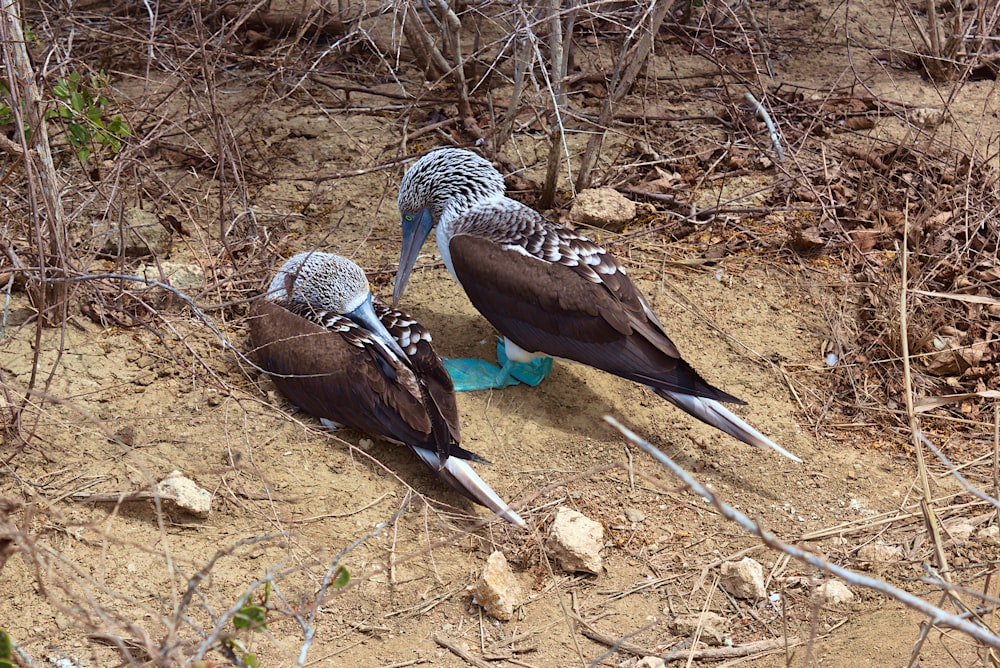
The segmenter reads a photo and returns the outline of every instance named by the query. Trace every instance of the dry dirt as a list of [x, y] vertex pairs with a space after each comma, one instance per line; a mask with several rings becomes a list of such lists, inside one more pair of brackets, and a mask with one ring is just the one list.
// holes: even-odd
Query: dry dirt
[[[715, 512], [600, 420], [611, 414], [658, 446], [730, 502], [791, 543], [830, 528], [829, 537], [802, 543], [843, 566], [858, 567], [857, 550], [875, 539], [903, 548], [904, 559], [875, 573], [940, 603], [935, 587], [917, 581], [932, 558], [915, 503], [919, 495], [906, 435], [885, 425], [847, 424], [823, 410], [836, 368], [824, 365], [824, 347], [838, 324], [848, 283], [835, 254], [803, 258], [786, 249], [781, 215], [714, 222], [677, 241], [660, 234], [629, 238], [654, 222], [638, 222], [621, 236], [592, 230], [620, 256], [687, 359], [714, 384], [746, 400], [744, 417], [805, 461], [800, 465], [741, 444], [689, 418], [635, 384], [563, 361], [541, 386], [460, 395], [464, 445], [493, 462], [479, 471], [531, 524], [525, 532], [498, 522], [476, 528], [469, 516], [485, 514], [437, 484], [407, 450], [344, 431], [331, 433], [287, 405], [269, 381], [236, 356], [246, 345], [241, 306], [207, 311], [229, 348], [188, 309], [156, 288], [144, 294], [162, 310], [147, 328], [101, 327], [75, 310], [71, 325], [40, 334], [38, 372], [52, 375], [32, 445], [12, 458], [0, 478], [0, 495], [25, 504], [10, 511], [39, 557], [12, 556], [1, 571], [0, 623], [37, 665], [113, 666], [122, 660], [114, 638], [132, 638], [132, 657], [174, 635], [175, 661], [236, 632], [225, 612], [264, 595], [263, 580], [271, 579], [267, 628], [248, 639], [262, 666], [294, 666], [311, 627], [306, 666], [470, 665], [434, 639], [450, 639], [494, 666], [633, 665], [636, 653], [607, 647], [586, 630], [661, 653], [681, 640], [668, 625], [674, 615], [710, 608], [730, 620], [733, 645], [786, 636], [797, 643], [746, 659], [746, 665], [905, 665], [919, 633], [921, 617], [873, 592], [857, 588], [854, 603], [826, 606], [812, 592], [823, 576], [764, 547]], [[253, 123], [255, 169], [270, 171], [247, 188], [256, 223], [250, 245], [266, 248], [272, 267], [295, 251], [318, 248], [346, 254], [370, 270], [374, 290], [387, 298], [400, 237], [394, 201], [400, 166], [315, 184], [311, 177], [371, 167], [398, 155], [400, 129], [395, 115], [357, 110], [386, 104], [382, 97], [351, 94], [352, 109], [338, 108], [338, 93], [318, 86], [250, 114], [239, 111], [261, 93], [244, 72], [219, 73], [233, 123]], [[847, 53], [837, 37], [846, 31], [873, 48], [888, 34], [886, 9], [863, 2], [845, 23], [843, 11], [809, 3], [778, 8], [788, 33], [772, 42], [779, 80], [821, 93], [850, 85], [915, 106], [941, 104], [945, 92], [909, 70], [885, 67], [872, 50]], [[414, 272], [403, 306], [432, 330], [439, 354], [492, 357], [496, 335], [447, 274], [432, 242]], [[182, 217], [190, 235], [176, 239], [170, 261], [199, 265], [211, 275], [227, 270], [210, 232], [219, 219], [212, 171], [182, 166], [166, 151], [151, 156], [195, 204], [187, 211], [159, 210]], [[606, 527], [605, 572], [595, 577], [566, 574], [547, 558], [543, 537], [557, 507], [573, 507]], [[503, 550], [529, 597], [512, 622], [499, 623], [483, 614], [466, 590], [495, 549]], [[26, 295], [15, 291], [0, 342], [0, 371], [14, 395], [28, 383], [37, 340]], [[662, 60], [662, 107], [680, 115], [704, 111], [706, 78], [683, 78], [706, 67], [675, 41], [665, 41]], [[117, 496], [146, 488], [176, 468], [214, 493], [212, 515], [203, 520]], [[732, 598], [716, 584], [720, 561], [747, 554], [763, 562], [772, 600], [750, 602]], [[950, 103], [956, 119], [938, 136], [996, 140], [995, 130], [969, 131], [995, 104], [993, 82], [971, 82]], [[775, 183], [783, 174], [754, 158], [753, 165], [692, 195], [707, 204]], [[934, 631], [923, 648], [921, 666], [984, 665], [975, 647], [963, 638]], [[954, 564], [970, 566], [996, 558], [996, 547], [974, 537], [947, 547]], [[538, 137], [525, 132], [509, 155], [523, 156], [528, 177], [539, 179], [545, 169]], [[903, 123], [889, 117], [860, 136], [833, 136], [831, 146], [872, 136], [898, 140]], [[351, 574], [350, 587], [315, 598], [337, 556]], [[668, 137], [723, 130], [681, 123], [659, 128]], [[952, 496], [942, 517], [986, 513], [984, 506], [950, 510], [969, 496]], [[706, 251], [739, 236], [743, 249], [715, 259]], [[946, 476], [934, 480], [935, 496], [958, 494], [958, 485]], [[214, 305], [217, 293], [184, 288], [203, 307]], [[407, 147], [414, 152], [446, 141], [429, 133]], [[629, 142], [612, 137], [605, 151], [610, 160]], [[642, 510], [643, 521], [629, 522], [629, 509]], [[246, 279], [263, 285], [267, 268]], [[149, 85], [167, 87], [176, 83], [165, 76]], [[902, 519], [877, 524], [906, 508]], [[205, 657], [224, 664], [219, 651]]]

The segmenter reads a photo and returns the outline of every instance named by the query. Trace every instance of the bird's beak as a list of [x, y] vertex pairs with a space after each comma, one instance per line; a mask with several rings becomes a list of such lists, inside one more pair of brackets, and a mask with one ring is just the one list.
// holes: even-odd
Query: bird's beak
[[397, 342], [383, 324], [374, 311], [372, 304], [372, 298], [370, 293], [365, 301], [354, 310], [343, 315], [351, 320], [376, 335], [381, 342], [403, 360], [408, 358]]
[[401, 222], [402, 230], [402, 244], [400, 258], [395, 280], [393, 298], [393, 305], [397, 304], [402, 295], [417, 257], [434, 224], [430, 209], [424, 208], [415, 216], [404, 216]]

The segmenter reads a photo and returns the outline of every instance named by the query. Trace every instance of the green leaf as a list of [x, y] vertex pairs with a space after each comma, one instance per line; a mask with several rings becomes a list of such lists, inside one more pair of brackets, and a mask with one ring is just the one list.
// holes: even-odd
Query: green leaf
[[12, 643], [9, 636], [6, 631], [0, 628], [0, 659], [12, 659]]
[[238, 629], [248, 629], [266, 628], [266, 611], [263, 607], [254, 605], [248, 605], [241, 608], [236, 614], [233, 619], [234, 627]]
[[344, 587], [350, 582], [350, 576], [348, 570], [343, 566], [339, 566], [336, 571], [334, 578], [331, 584], [332, 588], [339, 589]]
[[83, 111], [86, 106], [86, 102], [85, 98], [83, 94], [77, 91], [76, 91], [71, 94], [70, 99], [70, 104], [74, 111], [79, 112]]
[[57, 98], [62, 99], [66, 99], [69, 95], [69, 91], [65, 84], [61, 83], [56, 85], [53, 89], [53, 93]]
[[249, 668], [259, 668], [260, 664], [258, 659], [255, 654], [248, 653], [243, 656], [243, 661], [245, 665]]
[[108, 126], [108, 130], [116, 136], [123, 139], [129, 137], [131, 133], [129, 126], [124, 122], [120, 116], [116, 116]]
[[14, 668], [13, 659], [13, 646], [9, 636], [3, 629], [0, 629], [0, 668]]
[[91, 155], [91, 151], [88, 147], [84, 147], [79, 149], [77, 155], [81, 162], [86, 162]]
[[88, 143], [91, 138], [91, 132], [84, 124], [70, 122], [67, 127], [69, 132], [71, 144], [75, 147], [78, 147]]

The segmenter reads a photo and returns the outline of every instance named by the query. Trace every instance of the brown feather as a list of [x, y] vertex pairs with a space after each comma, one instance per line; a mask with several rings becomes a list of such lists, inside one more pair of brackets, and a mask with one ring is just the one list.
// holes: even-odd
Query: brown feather
[[456, 275], [475, 307], [505, 336], [525, 350], [573, 360], [660, 389], [687, 393], [722, 401], [740, 401], [710, 385], [681, 358], [674, 344], [656, 322], [650, 320], [639, 292], [623, 272], [600, 274], [600, 283], [593, 280], [594, 272], [587, 267], [548, 262], [502, 246], [491, 240], [467, 234], [455, 234], [449, 247]]
[[294, 404], [306, 412], [370, 434], [411, 445], [449, 452], [451, 443], [435, 443], [431, 419], [419, 393], [411, 391], [416, 384], [412, 370], [397, 362], [392, 364], [395, 380], [382, 372], [386, 359], [376, 359], [374, 350], [350, 344], [340, 333], [323, 327], [275, 303], [262, 300], [256, 304], [250, 320], [250, 332], [255, 354], [261, 367], [271, 373], [276, 386]]

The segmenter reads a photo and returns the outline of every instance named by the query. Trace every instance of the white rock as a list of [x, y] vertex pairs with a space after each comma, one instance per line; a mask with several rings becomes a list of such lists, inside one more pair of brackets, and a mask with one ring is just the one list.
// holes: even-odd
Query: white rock
[[573, 221], [615, 231], [619, 231], [636, 216], [636, 204], [612, 188], [596, 188], [582, 191], [577, 194], [570, 212], [570, 217]]
[[559, 507], [549, 533], [548, 548], [564, 570], [571, 572], [581, 571], [599, 575], [602, 570], [602, 558], [600, 554], [603, 545], [604, 533], [602, 525], [571, 509]]
[[968, 519], [961, 518], [955, 521], [945, 523], [945, 528], [947, 532], [956, 542], [961, 543], [968, 541], [975, 529], [975, 525], [971, 523]]
[[504, 554], [499, 551], [494, 551], [489, 557], [485, 567], [479, 579], [473, 588], [473, 593], [477, 602], [488, 614], [501, 621], [508, 621], [512, 618], [514, 610], [525, 602], [525, 596], [523, 590], [509, 566]]
[[837, 605], [855, 600], [855, 594], [842, 582], [838, 580], [830, 580], [817, 587], [817, 591], [827, 604]]
[[627, 520], [634, 523], [639, 523], [643, 522], [647, 518], [644, 512], [638, 509], [630, 508], [626, 508], [624, 512]]
[[159, 217], [156, 213], [145, 211], [139, 206], [124, 210], [121, 223], [105, 221], [97, 223], [95, 231], [104, 238], [103, 252], [115, 255], [121, 254], [132, 257], [139, 257], [151, 255], [162, 256], [170, 252], [172, 245], [172, 234], [169, 228], [160, 222]]
[[724, 562], [721, 567], [721, 585], [735, 597], [751, 600], [756, 600], [766, 597], [766, 592], [763, 575], [763, 568], [760, 563], [749, 557], [745, 557], [740, 562]]
[[651, 656], [643, 657], [643, 658], [635, 664], [635, 668], [665, 668], [666, 664], [662, 658]]
[[992, 524], [978, 531], [976, 535], [983, 543], [990, 545], [995, 545], [1000, 543], [1000, 527]]
[[690, 614], [677, 616], [670, 623], [670, 630], [678, 636], [689, 637], [693, 636], [700, 624], [701, 628], [700, 639], [708, 645], [721, 645], [725, 643], [728, 635], [729, 620], [711, 611], [706, 611], [700, 614]]
[[157, 491], [161, 496], [170, 501], [179, 508], [191, 514], [201, 518], [206, 518], [210, 515], [212, 496], [210, 492], [202, 488], [178, 471], [173, 471], [162, 481], [157, 486]]
[[920, 107], [910, 110], [908, 115], [912, 122], [924, 128], [931, 128], [940, 125], [945, 119], [945, 113], [940, 109], [929, 107]]
[[900, 561], [903, 556], [902, 549], [896, 546], [892, 546], [882, 543], [870, 543], [860, 548], [858, 552], [858, 560], [863, 563], [877, 565], [882, 565]]
[[184, 289], [201, 286], [205, 283], [205, 274], [200, 266], [191, 264], [167, 261], [163, 261], [156, 265], [151, 264], [141, 266], [138, 273], [143, 279], [164, 282], [177, 289]]

